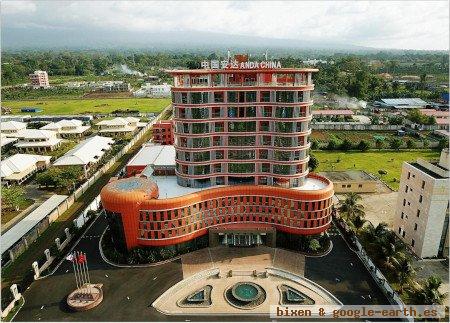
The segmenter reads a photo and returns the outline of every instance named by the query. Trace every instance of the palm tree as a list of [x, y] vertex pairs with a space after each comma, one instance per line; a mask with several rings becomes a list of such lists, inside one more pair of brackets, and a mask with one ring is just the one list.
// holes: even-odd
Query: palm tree
[[364, 207], [363, 205], [358, 203], [361, 199], [361, 196], [356, 193], [352, 192], [346, 194], [346, 197], [344, 201], [341, 205], [339, 209], [342, 214], [346, 215], [347, 219], [351, 220], [352, 221], [357, 217], [364, 218], [365, 214]]
[[366, 222], [368, 221], [359, 216], [356, 216], [352, 223], [353, 223], [353, 225], [357, 231], [361, 230]]
[[379, 239], [377, 239], [377, 243], [379, 243], [381, 251], [381, 256], [386, 266], [392, 268], [399, 265], [399, 264], [404, 258], [405, 260], [404, 247], [402, 244], [398, 242], [394, 234], [390, 231], [386, 231], [383, 237]]
[[415, 272], [409, 260], [405, 258], [403, 259], [402, 259], [398, 265], [398, 269], [397, 276], [400, 287], [400, 292], [403, 293], [404, 287], [406, 285], [412, 280], [415, 275]]
[[416, 297], [419, 304], [428, 305], [442, 304], [446, 296], [446, 293], [439, 293], [439, 289], [442, 283], [442, 281], [440, 277], [432, 275], [432, 276], [428, 277], [421, 290], [419, 290]]

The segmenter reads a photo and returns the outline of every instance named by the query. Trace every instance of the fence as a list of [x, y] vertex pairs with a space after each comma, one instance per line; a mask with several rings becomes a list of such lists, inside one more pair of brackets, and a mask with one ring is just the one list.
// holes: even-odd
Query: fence
[[10, 290], [13, 296], [13, 298], [11, 302], [6, 306], [6, 308], [1, 311], [1, 318], [4, 318], [8, 316], [8, 315], [11, 311], [16, 305], [16, 304], [22, 297], [21, 293], [18, 292], [18, 288], [16, 284], [14, 284], [10, 286]]
[[[104, 165], [99, 169], [84, 183], [63, 201], [55, 210], [28, 233], [5, 253], [8, 253], [10, 261], [6, 262], [9, 264], [15, 260], [22, 253], [28, 248], [28, 245], [35, 241], [48, 227], [53, 222], [62, 214], [66, 211], [103, 175], [109, 170], [111, 166], [115, 164], [119, 158], [126, 154], [137, 141], [141, 139], [144, 135], [153, 125], [159, 118], [159, 116], [149, 123], [138, 132], [135, 137]], [[86, 216], [88, 211], [98, 209], [100, 201], [98, 195], [91, 204], [77, 217], [75, 226], [79, 227], [86, 222]]]
[[[401, 125], [379, 125], [365, 124], [354, 122], [314, 122], [310, 124], [313, 130], [353, 130], [368, 131], [366, 130], [373, 131], [395, 131], [400, 130], [405, 126]], [[434, 130], [438, 129], [438, 125], [421, 125], [421, 130]]]

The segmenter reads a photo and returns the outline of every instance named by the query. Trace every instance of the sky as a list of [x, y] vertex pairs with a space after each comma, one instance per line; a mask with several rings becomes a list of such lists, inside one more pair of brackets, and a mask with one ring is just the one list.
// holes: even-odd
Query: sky
[[14, 1], [2, 1], [1, 6], [2, 27], [67, 30], [87, 29], [93, 32], [104, 30], [126, 30], [132, 32], [157, 32], [176, 31], [181, 32], [198, 31], [273, 38], [338, 42], [370, 47], [383, 48], [435, 50], [449, 50], [449, 1], [280, 1], [276, 2], [268, 1], [143, 1], [18, 1]]

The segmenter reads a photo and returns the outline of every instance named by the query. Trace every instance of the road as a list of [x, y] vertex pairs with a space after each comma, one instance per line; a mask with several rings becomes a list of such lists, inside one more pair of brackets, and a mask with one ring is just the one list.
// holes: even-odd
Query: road
[[[156, 311], [151, 305], [154, 300], [170, 287], [182, 279], [182, 270], [180, 260], [153, 267], [139, 268], [120, 268], [112, 266], [103, 261], [98, 248], [100, 237], [107, 224], [103, 216], [100, 216], [78, 242], [74, 250], [86, 252], [92, 283], [103, 283], [104, 300], [97, 308], [84, 312], [72, 312], [65, 304], [67, 295], [76, 287], [71, 263], [65, 260], [53, 275], [34, 282], [24, 294], [25, 302], [24, 306], [16, 316], [14, 321], [171, 321], [183, 321], [187, 320], [198, 321], [221, 321], [226, 320], [221, 316], [166, 316]], [[386, 299], [354, 253], [350, 251], [340, 235], [334, 234], [331, 236], [334, 246], [333, 250], [329, 255], [319, 258], [307, 258], [305, 276], [320, 284], [334, 294], [346, 304], [387, 304]], [[247, 316], [226, 317], [227, 321], [269, 321], [269, 317]], [[334, 282], [336, 277], [340, 279], [339, 283]], [[371, 295], [370, 299], [366, 296]]]

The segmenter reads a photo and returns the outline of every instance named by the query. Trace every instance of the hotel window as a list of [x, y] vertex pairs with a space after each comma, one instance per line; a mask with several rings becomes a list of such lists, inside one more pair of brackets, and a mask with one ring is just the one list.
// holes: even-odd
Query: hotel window
[[410, 174], [411, 176], [410, 172], [408, 172], [407, 179], [410, 179]]
[[414, 226], [414, 231], [417, 231], [418, 226], [416, 222]]
[[415, 241], [416, 240], [412, 239], [411, 246], [414, 247], [415, 243]]
[[401, 219], [405, 218], [404, 217], [404, 212], [401, 212]]
[[214, 92], [214, 102], [215, 102], [219, 103], [224, 102], [224, 93], [222, 92]]
[[403, 202], [403, 206], [407, 205], [406, 204], [406, 199], [404, 199]]
[[406, 185], [405, 189], [405, 193], [409, 192], [408, 191], [408, 185]]
[[420, 215], [420, 210], [418, 208], [417, 213], [417, 217], [421, 216]]
[[227, 92], [227, 102], [234, 102], [232, 103], [238, 102], [238, 94], [236, 93], [239, 93], [234, 91], [231, 91]]
[[270, 102], [270, 91], [262, 91], [260, 95], [260, 101], [263, 102]]
[[188, 103], [188, 93], [184, 92], [182, 92], [181, 95], [181, 103], [186, 104]]
[[423, 197], [421, 194], [419, 197], [419, 203], [422, 203]]
[[398, 231], [400, 235], [401, 233], [401, 228], [399, 226]]
[[402, 234], [403, 239], [404, 238], [406, 234], [406, 231], [403, 231]]
[[364, 185], [360, 184], [358, 186], [359, 188], [363, 188], [361, 187]]
[[425, 181], [422, 181], [422, 185], [421, 188], [424, 189], [425, 185]]

